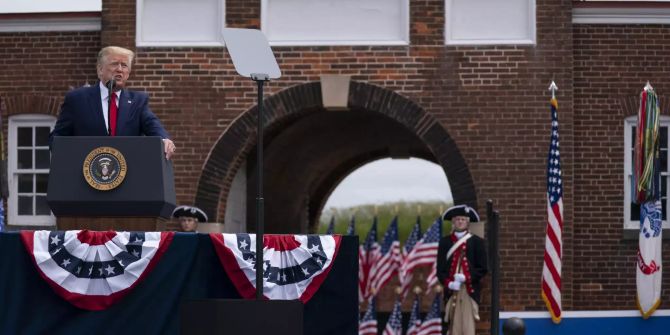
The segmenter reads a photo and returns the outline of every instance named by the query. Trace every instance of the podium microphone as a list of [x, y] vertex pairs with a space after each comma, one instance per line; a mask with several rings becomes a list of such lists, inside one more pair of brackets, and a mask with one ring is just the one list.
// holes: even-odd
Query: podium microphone
[[108, 81], [105, 85], [108, 89], [108, 112], [107, 116], [108, 124], [108, 136], [111, 136], [111, 107], [112, 102], [111, 95], [114, 94], [113, 89], [115, 85], [115, 81], [112, 77], [112, 79]]

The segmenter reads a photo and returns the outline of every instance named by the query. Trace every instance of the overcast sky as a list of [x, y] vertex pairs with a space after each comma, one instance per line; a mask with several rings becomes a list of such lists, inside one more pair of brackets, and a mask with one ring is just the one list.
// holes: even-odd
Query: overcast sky
[[70, 12], [93, 11], [101, 11], [101, 0], [0, 0], [0, 13], [19, 13], [42, 12]]
[[364, 204], [371, 204], [398, 201], [433, 200], [450, 202], [452, 197], [448, 182], [443, 170], [439, 165], [418, 158], [404, 159], [392, 159], [388, 158], [372, 162], [358, 169], [344, 179], [331, 195], [324, 208], [335, 207], [346, 207]]

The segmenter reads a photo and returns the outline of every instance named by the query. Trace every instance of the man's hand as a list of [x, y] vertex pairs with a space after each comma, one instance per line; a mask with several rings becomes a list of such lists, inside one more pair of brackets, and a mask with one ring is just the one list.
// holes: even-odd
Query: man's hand
[[457, 281], [452, 281], [448, 283], [448, 288], [454, 291], [459, 291], [461, 286], [461, 283]]
[[174, 154], [176, 150], [176, 148], [173, 142], [169, 139], [163, 139], [164, 146], [164, 150], [166, 159], [170, 160], [171, 158]]
[[458, 273], [454, 275], [454, 279], [460, 283], [464, 283], [466, 280], [466, 279], [465, 275], [461, 273]]

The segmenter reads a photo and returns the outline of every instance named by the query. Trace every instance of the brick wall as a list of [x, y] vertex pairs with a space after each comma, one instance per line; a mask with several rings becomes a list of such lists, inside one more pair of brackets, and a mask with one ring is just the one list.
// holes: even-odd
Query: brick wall
[[[626, 102], [632, 99], [637, 104], [639, 95], [647, 80], [651, 82], [664, 103], [661, 113], [668, 116], [667, 96], [670, 83], [667, 74], [670, 69], [667, 56], [670, 44], [666, 38], [668, 27], [659, 25], [575, 25], [573, 29], [574, 55], [575, 118], [574, 122], [575, 142], [575, 194], [574, 229], [574, 275], [574, 305], [582, 309], [636, 309], [635, 299], [636, 293], [635, 270], [637, 240], [623, 240], [623, 193], [624, 119], [637, 113], [637, 107], [631, 108]], [[667, 240], [663, 243], [664, 265], [670, 261], [669, 244]], [[670, 287], [670, 278], [664, 276], [663, 287]], [[670, 304], [665, 298], [660, 308], [669, 308]]]
[[[97, 80], [95, 70], [95, 58], [100, 47], [99, 32], [36, 32], [34, 33], [0, 33], [0, 64], [2, 71], [0, 85], [0, 95], [6, 99], [24, 96], [62, 99], [65, 92], [72, 88], [79, 87], [87, 83], [93, 83]], [[7, 111], [9, 114], [30, 112], [35, 113], [48, 112], [43, 110], [32, 110], [24, 106], [18, 106]]]
[[[623, 118], [628, 115], [617, 105], [621, 98], [636, 95], [646, 80], [651, 80], [663, 97], [668, 66], [664, 59], [670, 45], [663, 37], [668, 32], [660, 26], [572, 26], [570, 0], [545, 0], [537, 2], [537, 46], [443, 46], [444, 0], [411, 0], [410, 46], [334, 46], [273, 48], [284, 76], [266, 87], [266, 98], [300, 85], [319, 81], [320, 74], [349, 74], [355, 82], [372, 85], [397, 94], [416, 104], [428, 118], [434, 119], [450, 140], [441, 145], [457, 148], [462, 161], [455, 162], [473, 178], [474, 200], [483, 213], [485, 200], [493, 199], [501, 216], [502, 310], [544, 310], [539, 287], [542, 266], [546, 215], [545, 172], [550, 126], [548, 85], [552, 79], [558, 84], [559, 116], [565, 189], [564, 196], [565, 211], [563, 280], [563, 309], [634, 309], [634, 242], [622, 240], [622, 204]], [[255, 146], [254, 133], [225, 132], [240, 121], [249, 129], [254, 127], [252, 116], [257, 95], [252, 81], [238, 77], [224, 48], [135, 47], [135, 0], [103, 1], [102, 32], [0, 34], [0, 62], [9, 69], [1, 74], [0, 93], [4, 101], [31, 101], [23, 96], [43, 96], [43, 106], [52, 106], [71, 87], [95, 81], [95, 54], [101, 45], [118, 44], [138, 51], [129, 86], [150, 92], [151, 104], [180, 149], [174, 161], [178, 203], [193, 203], [199, 191], [214, 193], [217, 220], [223, 220], [227, 193], [236, 170]], [[257, 28], [260, 21], [260, 1], [227, 0], [227, 26]], [[230, 149], [227, 171], [220, 171], [221, 188], [201, 184], [203, 167]], [[5, 109], [8, 114], [31, 111], [24, 104]], [[488, 313], [487, 287], [484, 292], [484, 316]], [[280, 118], [273, 126], [283, 130]], [[452, 187], [463, 181], [450, 179]], [[390, 303], [379, 307], [389, 310]], [[212, 151], [218, 144], [221, 151]]]

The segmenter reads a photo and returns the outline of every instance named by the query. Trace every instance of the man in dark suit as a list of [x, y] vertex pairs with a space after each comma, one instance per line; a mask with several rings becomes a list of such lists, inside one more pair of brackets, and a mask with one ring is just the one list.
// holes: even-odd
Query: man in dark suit
[[[170, 140], [168, 134], [158, 119], [148, 106], [149, 97], [146, 93], [127, 90], [126, 83], [130, 74], [134, 53], [130, 50], [121, 47], [109, 46], [100, 50], [97, 61], [97, 74], [100, 81], [94, 86], [78, 88], [67, 93], [60, 111], [55, 127], [50, 136], [50, 145], [54, 136], [160, 136], [163, 140], [166, 159], [170, 159], [176, 150], [174, 143]], [[113, 93], [110, 97], [108, 86], [113, 81]]]
[[447, 303], [445, 309], [445, 318], [449, 325], [449, 334], [456, 335], [475, 335], [475, 322], [479, 320], [478, 307], [480, 302], [481, 280], [488, 270], [486, 252], [483, 239], [469, 232], [469, 223], [479, 221], [479, 216], [474, 209], [466, 205], [460, 205], [449, 208], [443, 215], [444, 220], [452, 220], [453, 233], [442, 238], [439, 243], [436, 268], [439, 281], [445, 286], [445, 299]]

